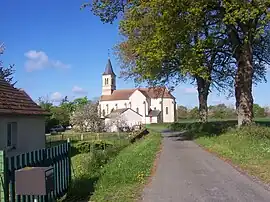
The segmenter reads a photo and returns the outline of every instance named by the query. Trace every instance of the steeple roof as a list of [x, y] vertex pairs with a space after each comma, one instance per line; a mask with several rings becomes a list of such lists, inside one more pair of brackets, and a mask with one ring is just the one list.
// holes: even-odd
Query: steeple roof
[[111, 75], [116, 76], [113, 70], [112, 65], [110, 59], [108, 59], [108, 63], [107, 64], [104, 72], [103, 75]]

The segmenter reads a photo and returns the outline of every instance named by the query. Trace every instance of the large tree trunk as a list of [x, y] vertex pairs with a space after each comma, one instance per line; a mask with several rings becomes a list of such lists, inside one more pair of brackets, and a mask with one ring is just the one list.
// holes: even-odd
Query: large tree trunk
[[238, 126], [247, 125], [252, 123], [253, 117], [253, 106], [252, 85], [252, 80], [254, 72], [252, 62], [252, 49], [250, 45], [246, 44], [241, 47], [236, 54], [237, 64], [238, 66], [235, 79], [235, 88], [236, 108], [238, 116]]
[[210, 80], [207, 80], [201, 77], [197, 76], [194, 78], [196, 78], [198, 94], [199, 104], [199, 115], [200, 121], [204, 123], [208, 121], [208, 107], [207, 103], [209, 92], [210, 84]]

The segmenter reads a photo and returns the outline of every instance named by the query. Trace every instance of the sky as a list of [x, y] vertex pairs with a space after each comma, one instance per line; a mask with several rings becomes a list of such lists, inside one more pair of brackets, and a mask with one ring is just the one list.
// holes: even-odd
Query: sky
[[[118, 32], [118, 23], [110, 24], [103, 24], [100, 19], [92, 14], [89, 9], [80, 10], [80, 6], [88, 0], [56, 0], [48, 0], [44, 1], [30, 0], [0, 0], [0, 23], [1, 27], [0, 38], [0, 42], [3, 42], [6, 48], [4, 54], [1, 58], [6, 66], [14, 63], [16, 72], [14, 76], [17, 82], [16, 87], [24, 89], [32, 98], [35, 102], [40, 97], [48, 98], [56, 104], [65, 96], [71, 99], [86, 96], [90, 99], [101, 96], [101, 76], [105, 68], [108, 57], [108, 50], [110, 50], [110, 56], [115, 74], [120, 75], [119, 63], [117, 59], [113, 54], [112, 48], [122, 39]], [[198, 105], [196, 88], [192, 85], [186, 84], [181, 84], [175, 88], [173, 94], [176, 98], [178, 105], [183, 105], [190, 108]], [[254, 102], [264, 106], [269, 106], [270, 102], [269, 83], [260, 83], [253, 90]], [[233, 106], [235, 102], [234, 98], [227, 99], [225, 94], [221, 95], [214, 91], [209, 95], [209, 105], [213, 105], [223, 103]], [[133, 82], [117, 78], [117, 89], [134, 88]], [[270, 79], [270, 70], [267, 74], [268, 81]]]

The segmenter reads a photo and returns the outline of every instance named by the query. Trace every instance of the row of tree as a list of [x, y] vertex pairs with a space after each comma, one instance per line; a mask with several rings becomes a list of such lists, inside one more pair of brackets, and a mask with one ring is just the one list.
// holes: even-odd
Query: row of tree
[[96, 131], [100, 124], [101, 123], [98, 112], [98, 102], [95, 100], [89, 100], [86, 96], [81, 98], [74, 99], [73, 101], [69, 101], [67, 95], [60, 103], [58, 106], [54, 105], [48, 98], [40, 97], [38, 100], [38, 104], [44, 109], [49, 112], [50, 112], [50, 116], [46, 116], [46, 133], [53, 127], [57, 125], [61, 125], [65, 127], [71, 125], [76, 126], [78, 130], [82, 131], [86, 131], [87, 128], [92, 131]]
[[112, 23], [120, 17], [119, 30], [124, 40], [115, 47], [118, 57], [122, 63], [122, 76], [133, 79], [138, 83], [147, 83], [151, 86], [166, 85], [172, 89], [181, 82], [190, 82], [197, 85], [199, 105], [199, 116], [201, 121], [207, 121], [208, 115], [207, 98], [212, 89], [216, 89], [235, 96], [236, 101], [235, 105], [238, 119], [238, 125], [249, 124], [254, 120], [253, 106], [252, 85], [265, 80], [266, 67], [269, 63], [270, 42], [269, 37], [270, 0], [165, 0], [151, 0], [147, 1], [139, 0], [118, 0], [114, 1], [94, 0], [87, 4], [83, 4], [82, 8], [88, 8], [105, 23]]
[[[234, 107], [227, 106], [224, 104], [220, 104], [216, 105], [210, 106], [208, 108], [208, 114], [209, 118], [216, 119], [233, 119], [237, 118], [237, 113]], [[189, 109], [184, 106], [178, 106], [177, 111], [177, 118], [178, 120], [187, 119], [199, 119], [199, 111], [198, 107], [193, 107], [195, 108]], [[254, 104], [253, 109], [255, 118], [259, 118], [270, 117], [270, 108], [266, 107], [264, 108], [257, 104]]]

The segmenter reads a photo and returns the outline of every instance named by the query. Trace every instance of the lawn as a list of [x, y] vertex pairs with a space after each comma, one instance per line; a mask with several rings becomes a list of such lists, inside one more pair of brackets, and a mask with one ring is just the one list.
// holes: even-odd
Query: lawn
[[161, 141], [161, 137], [159, 133], [150, 133], [149, 135], [135, 143], [129, 146], [120, 152], [118, 156], [106, 165], [101, 171], [101, 176], [96, 185], [95, 190], [92, 197], [91, 197], [90, 201], [96, 201], [100, 202], [111, 201], [124, 202], [135, 201], [138, 197], [147, 179], [150, 175], [154, 160], [155, 160], [156, 154], [160, 148]]

